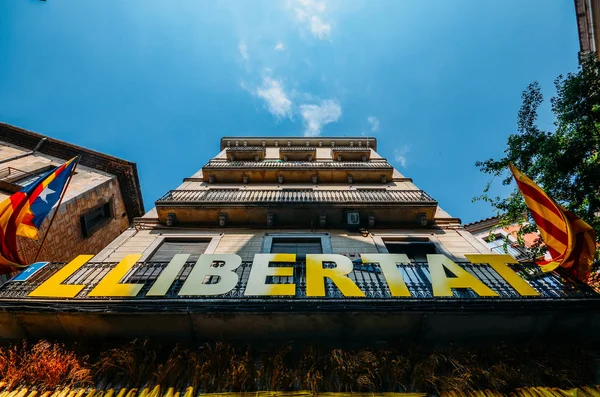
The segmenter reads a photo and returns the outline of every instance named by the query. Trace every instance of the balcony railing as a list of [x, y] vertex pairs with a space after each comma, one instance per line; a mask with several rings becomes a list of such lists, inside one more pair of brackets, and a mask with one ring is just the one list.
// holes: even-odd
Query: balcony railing
[[[499, 295], [498, 297], [481, 297], [469, 289], [453, 289], [453, 298], [460, 300], [492, 300], [497, 302], [502, 300], [599, 299], [600, 295], [588, 286], [563, 278], [558, 272], [541, 273], [538, 266], [531, 264], [511, 265], [515, 271], [533, 287], [541, 295], [534, 297], [522, 297], [501, 277], [488, 264], [457, 263], [464, 269], [475, 276]], [[365, 298], [346, 298], [328, 278], [325, 282], [326, 297], [321, 298], [307, 297], [305, 262], [300, 262], [276, 265], [294, 267], [293, 277], [271, 277], [271, 284], [295, 284], [295, 299], [306, 300], [347, 300], [392, 299], [388, 285], [378, 265], [374, 264], [364, 264], [354, 261], [354, 269], [348, 276], [365, 294]], [[401, 274], [411, 294], [410, 300], [443, 300], [447, 302], [449, 298], [437, 298], [433, 296], [429, 266], [425, 263], [406, 263], [398, 265], [398, 270]], [[115, 267], [116, 263], [87, 263], [63, 283], [69, 285], [86, 285], [75, 299], [95, 300], [100, 298], [86, 296], [109, 271]], [[0, 299], [27, 299], [28, 294], [65, 265], [60, 263], [52, 263], [22, 282], [7, 282], [0, 289]], [[145, 298], [146, 294], [167, 265], [167, 262], [145, 262], [136, 264], [120, 282], [144, 284], [137, 297], [128, 298], [133, 300]], [[253, 262], [243, 262], [236, 270], [239, 280], [233, 289], [222, 295], [205, 297], [205, 299], [229, 300], [234, 299], [281, 299], [281, 297], [249, 297], [244, 294]], [[187, 262], [176, 277], [163, 299], [175, 299], [187, 298], [178, 294], [196, 262]], [[217, 276], [204, 281], [209, 284], [218, 282]], [[336, 265], [326, 263], [324, 267]], [[202, 297], [193, 297], [201, 301]]]
[[204, 190], [172, 190], [156, 201], [157, 205], [165, 204], [216, 203], [248, 203], [261, 204], [288, 203], [293, 204], [304, 203], [309, 204], [313, 203], [382, 204], [396, 204], [437, 205], [436, 201], [423, 191], [419, 190], [395, 190], [373, 189], [347, 190], [318, 190], [308, 189], [258, 190], [244, 189], [240, 190], [228, 189], [208, 189]]
[[228, 147], [226, 150], [226, 155], [229, 161], [252, 161], [256, 162], [264, 160], [266, 148], [262, 147], [250, 146], [251, 147], [246, 146], [242, 147]]
[[17, 169], [13, 167], [7, 167], [0, 169], [0, 180], [3, 181], [12, 181], [24, 178], [31, 175], [34, 175], [35, 173], [28, 172]]
[[257, 162], [247, 161], [218, 161], [209, 161], [203, 168], [204, 170], [233, 168], [238, 169], [261, 169], [265, 168], [272, 169], [303, 169], [338, 169], [342, 170], [349, 169], [387, 169], [391, 170], [392, 166], [386, 161], [373, 161], [369, 162], [355, 161], [293, 161], [271, 160]]
[[313, 146], [289, 146], [285, 147], [283, 146], [279, 148], [280, 152], [311, 152], [316, 151], [317, 148]]
[[333, 152], [337, 151], [352, 152], [358, 152], [369, 151], [370, 149], [369, 147], [357, 146], [336, 146], [331, 148], [332, 153]]
[[253, 151], [262, 151], [262, 152], [266, 151], [266, 147], [254, 146], [231, 146], [233, 147], [228, 147], [226, 148], [226, 152], [234, 152]]

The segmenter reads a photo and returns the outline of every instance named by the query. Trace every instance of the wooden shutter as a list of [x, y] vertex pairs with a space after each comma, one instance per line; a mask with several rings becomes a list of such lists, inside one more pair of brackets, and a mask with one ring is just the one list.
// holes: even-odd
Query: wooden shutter
[[199, 256], [205, 252], [210, 242], [207, 238], [200, 240], [170, 240], [164, 241], [148, 260], [148, 261], [159, 262], [169, 262], [175, 254], [190, 254], [188, 261], [196, 261], [199, 257]]
[[271, 248], [271, 253], [284, 253], [295, 254], [302, 259], [307, 254], [321, 254], [322, 252], [321, 238], [273, 238]]

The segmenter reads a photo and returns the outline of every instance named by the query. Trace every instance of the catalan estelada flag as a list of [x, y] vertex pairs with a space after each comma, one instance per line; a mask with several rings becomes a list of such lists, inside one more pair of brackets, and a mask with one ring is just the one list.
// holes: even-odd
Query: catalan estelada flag
[[510, 163], [510, 169], [525, 200], [527, 206], [536, 224], [540, 234], [552, 259], [538, 262], [544, 271], [551, 271], [559, 267], [567, 268], [573, 276], [585, 282], [589, 276], [596, 249], [596, 237], [593, 228], [584, 221], [552, 200], [541, 188]]
[[38, 238], [40, 225], [61, 196], [69, 178], [77, 164], [76, 157], [66, 163], [44, 174], [38, 179], [0, 203], [0, 274], [8, 273], [28, 265], [23, 259], [18, 250], [17, 241], [17, 235], [34, 239]]

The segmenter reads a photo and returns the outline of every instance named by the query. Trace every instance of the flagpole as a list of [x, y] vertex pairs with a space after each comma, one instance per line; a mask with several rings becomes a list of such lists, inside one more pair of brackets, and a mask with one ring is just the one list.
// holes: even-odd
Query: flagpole
[[55, 210], [50, 221], [49, 225], [34, 259], [33, 262], [34, 264], [36, 262], [41, 251], [55, 219], [56, 215], [59, 211], [60, 206], [68, 188], [68, 187], [78, 165], [81, 156], [78, 155], [74, 166], [70, 174], [66, 184], [62, 192]]

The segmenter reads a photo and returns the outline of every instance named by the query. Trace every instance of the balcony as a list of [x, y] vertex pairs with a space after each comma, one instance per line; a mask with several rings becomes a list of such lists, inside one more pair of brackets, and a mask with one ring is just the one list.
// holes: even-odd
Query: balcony
[[280, 156], [280, 160], [286, 161], [306, 161], [310, 162], [316, 159], [316, 147], [304, 146], [291, 146], [289, 147], [280, 147], [279, 152]]
[[284, 227], [289, 226], [299, 226], [312, 227], [318, 225], [322, 227], [344, 227], [344, 211], [354, 210], [360, 213], [362, 226], [373, 228], [375, 224], [393, 226], [407, 225], [416, 226], [426, 226], [422, 223], [425, 218], [427, 224], [431, 224], [438, 203], [423, 191], [417, 190], [360, 189], [354, 190], [304, 189], [282, 189], [278, 190], [258, 189], [206, 189], [202, 190], [172, 190], [155, 202], [160, 221], [166, 224], [169, 216], [176, 218], [179, 224], [208, 224], [225, 226], [221, 223], [224, 213], [227, 219], [226, 225], [265, 227], [270, 226]]
[[157, 206], [168, 203], [175, 204], [193, 204], [210, 203], [233, 204], [238, 203], [262, 205], [277, 204], [309, 204], [314, 203], [333, 204], [337, 203], [352, 204], [367, 204], [371, 205], [390, 204], [437, 205], [436, 201], [425, 192], [420, 190], [395, 190], [373, 189], [345, 190], [283, 189], [284, 190], [250, 189], [208, 189], [204, 190], [172, 190], [157, 201]]
[[337, 147], [332, 147], [331, 152], [332, 158], [337, 161], [366, 161], [370, 160], [371, 150], [367, 147], [345, 146], [341, 146]]
[[226, 148], [226, 154], [227, 158], [231, 161], [255, 161], [255, 162], [264, 160], [266, 151], [265, 147], [246, 146], [244, 147], [230, 147]]
[[202, 171], [205, 179], [211, 183], [334, 183], [384, 183], [392, 179], [393, 167], [386, 161], [294, 161], [268, 160], [256, 162], [252, 161], [234, 161], [212, 160], [203, 167]]
[[6, 167], [1, 169], [0, 170], [0, 190], [10, 193], [14, 193], [20, 190], [24, 186], [28, 183], [36, 179], [42, 174], [38, 171], [28, 172], [12, 167]]

